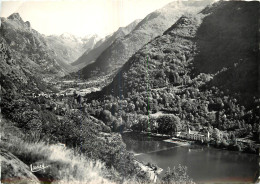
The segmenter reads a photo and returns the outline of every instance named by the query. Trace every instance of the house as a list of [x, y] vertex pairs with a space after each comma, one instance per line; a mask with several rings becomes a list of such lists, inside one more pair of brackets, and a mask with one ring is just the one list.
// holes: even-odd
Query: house
[[253, 142], [253, 141], [248, 139], [242, 138], [237, 138], [236, 141], [239, 142], [247, 144], [252, 144]]
[[184, 132], [176, 132], [176, 137], [181, 138], [192, 140], [203, 141], [210, 140], [210, 134], [208, 131], [207, 133], [203, 133], [196, 131], [191, 131], [189, 128], [188, 131]]

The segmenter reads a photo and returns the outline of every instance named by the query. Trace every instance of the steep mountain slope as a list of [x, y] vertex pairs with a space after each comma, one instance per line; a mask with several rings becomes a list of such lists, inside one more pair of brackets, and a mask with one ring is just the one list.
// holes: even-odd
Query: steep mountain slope
[[79, 58], [86, 50], [90, 50], [94, 48], [95, 44], [99, 41], [99, 38], [95, 35], [89, 37], [81, 38], [76, 37], [73, 35], [66, 33], [63, 34], [57, 37], [56, 35], [46, 36], [46, 40], [49, 47], [55, 52], [54, 54], [58, 57], [65, 63], [69, 64], [73, 62]]
[[1, 58], [0, 67], [0, 76], [1, 92], [1, 96], [4, 97], [5, 95], [10, 96], [14, 95], [15, 97], [19, 98], [18, 96], [23, 94], [24, 92], [35, 91], [33, 92], [39, 91], [50, 91], [46, 85], [42, 80], [43, 77], [40, 70], [39, 66], [33, 62], [28, 58], [22, 57], [15, 52], [12, 51], [4, 39], [0, 37], [0, 60]]
[[[61, 181], [65, 183], [81, 183], [93, 181], [92, 183], [102, 183], [96, 180], [99, 178], [103, 183], [107, 180], [111, 180], [117, 183], [123, 180], [123, 177], [130, 177], [134, 178], [138, 175], [144, 178], [140, 172], [140, 167], [134, 160], [133, 156], [127, 152], [121, 137], [119, 134], [110, 134], [110, 129], [102, 122], [85, 115], [81, 110], [75, 110], [68, 109], [66, 114], [61, 114], [57, 111], [46, 107], [46, 105], [58, 103], [58, 99], [53, 97], [47, 98], [40, 96], [33, 97], [33, 94], [38, 94], [42, 92], [49, 94], [53, 92], [41, 79], [42, 75], [39, 67], [29, 59], [16, 57], [17, 53], [12, 51], [4, 39], [0, 37], [0, 83], [1, 87], [0, 92], [1, 99], [0, 128], [1, 139], [0, 144], [1, 150], [5, 149], [9, 152], [0, 155], [2, 163], [2, 178], [1, 182], [11, 182], [19, 180], [24, 183], [32, 183], [28, 180], [38, 183], [36, 179], [24, 164], [29, 165], [35, 163], [49, 163], [53, 166], [47, 171], [34, 173], [42, 182]], [[62, 142], [66, 144], [66, 148], [54, 144]], [[66, 102], [58, 108], [65, 108], [70, 102]], [[75, 97], [68, 97], [68, 101], [73, 100]], [[77, 151], [80, 151], [81, 156], [77, 157]], [[83, 126], [79, 126], [78, 122], [83, 122]], [[81, 144], [82, 150], [76, 149]], [[57, 153], [60, 150], [58, 157], [54, 157]], [[13, 153], [17, 158], [11, 158]], [[66, 155], [61, 158], [59, 154]], [[102, 131], [107, 132], [102, 134]], [[82, 140], [85, 140], [84, 144]]]
[[[114, 78], [112, 83], [106, 87], [101, 92], [88, 95], [88, 100], [98, 99], [102, 101], [104, 99], [111, 99], [120, 103], [120, 111], [125, 111], [126, 114], [134, 111], [142, 115], [147, 115], [158, 112], [162, 114], [167, 113], [176, 115], [181, 120], [175, 122], [177, 127], [182, 130], [189, 126], [198, 131], [203, 127], [209, 127], [208, 131], [216, 128], [229, 136], [224, 140], [223, 146], [226, 145], [225, 140], [232, 141], [232, 135], [236, 137], [248, 137], [252, 140], [259, 141], [260, 129], [259, 125], [260, 117], [260, 98], [257, 84], [259, 74], [258, 67], [259, 63], [258, 54], [258, 30], [259, 10], [260, 6], [259, 2], [253, 2], [221, 1], [205, 9], [197, 15], [183, 16], [161, 36], [154, 39], [133, 55], [117, 74]], [[144, 130], [152, 121], [149, 123], [136, 125], [137, 130]], [[220, 145], [221, 140], [217, 135], [216, 140], [216, 145]], [[133, 125], [124, 116], [127, 126]], [[124, 100], [127, 103], [126, 108], [122, 105]], [[255, 149], [248, 148], [250, 152], [255, 152]], [[235, 150], [241, 150], [239, 147]], [[233, 145], [237, 146], [235, 142]]]
[[[234, 4], [230, 3], [226, 4], [221, 4], [217, 7], [210, 9], [206, 9], [201, 13], [206, 14], [212, 14], [205, 18], [197, 33], [197, 46], [200, 53], [195, 58], [194, 64], [195, 70], [195, 74], [204, 73], [216, 74], [218, 71], [225, 70], [212, 79], [211, 84], [225, 90], [238, 91], [244, 93], [254, 94], [257, 90], [258, 71], [256, 69], [259, 64], [258, 53], [258, 45], [257, 41], [259, 41], [258, 35], [259, 23], [258, 25], [259, 12], [257, 12], [259, 5], [257, 2], [250, 4], [244, 6], [242, 2]], [[252, 7], [254, 3], [257, 7]], [[230, 11], [226, 11], [229, 7]]]
[[101, 42], [96, 43], [100, 46], [95, 47], [93, 50], [86, 50], [86, 52], [71, 65], [75, 66], [79, 68], [82, 68], [87, 65], [96, 60], [101, 53], [105, 50], [116, 40], [123, 37], [132, 31], [139, 22], [141, 20], [135, 20], [135, 21], [128, 25], [129, 26], [119, 28], [117, 31], [110, 36], [106, 37], [106, 38], [103, 42], [99, 43]]
[[9, 45], [11, 50], [15, 53], [16, 57], [21, 59], [25, 58], [31, 62], [32, 64], [41, 68], [41, 73], [52, 75], [54, 74], [59, 76], [63, 75], [69, 71], [70, 71], [70, 66], [63, 61], [49, 46], [44, 36], [39, 33], [31, 28], [29, 21], [24, 22], [18, 13], [14, 13], [7, 18], [1, 18], [1, 23], [0, 34], [3, 39], [5, 39], [6, 43]]
[[234, 92], [247, 93], [253, 95], [257, 95], [258, 63], [258, 37], [258, 15], [259, 2], [219, 2], [205, 9], [199, 14], [195, 16], [181, 18], [170, 28], [164, 34], [164, 35], [153, 40], [147, 44], [134, 55], [128, 61], [114, 79], [114, 80], [106, 89], [110, 94], [112, 89], [114, 94], [125, 94], [130, 91], [139, 91], [149, 85], [148, 88], [161, 87], [165, 87], [169, 83], [176, 85], [182, 83], [177, 81], [182, 81], [194, 79], [202, 73], [208, 74], [214, 76], [209, 85], [218, 87], [223, 90], [230, 90]]
[[[85, 52], [89, 51], [94, 48], [98, 47], [99, 45], [103, 43], [104, 40], [99, 37], [99, 36], [95, 34], [93, 35], [89, 35], [83, 38], [81, 38], [83, 46], [83, 48]], [[83, 53], [80, 55], [81, 56]]]
[[[5, 40], [0, 37], [0, 83], [1, 87], [0, 91], [1, 101], [0, 100], [1, 112], [0, 131], [1, 137], [0, 146], [1, 150], [5, 149], [9, 152], [0, 155], [2, 163], [2, 178], [1, 182], [11, 182], [19, 180], [24, 183], [32, 183], [28, 180], [32, 180], [35, 184], [38, 181], [25, 166], [36, 163], [49, 164], [53, 166], [46, 171], [34, 173], [42, 182], [62, 181], [65, 183], [81, 183], [94, 181], [90, 183], [106, 183], [105, 180], [111, 180], [116, 183], [131, 175], [134, 179], [138, 174], [141, 178], [140, 167], [134, 160], [132, 155], [126, 151], [125, 145], [122, 140], [120, 134], [110, 134], [110, 129], [102, 122], [85, 115], [81, 110], [76, 110], [68, 109], [65, 115], [51, 108], [47, 108], [48, 104], [58, 104], [58, 99], [54, 97], [45, 97], [36, 95], [43, 92], [49, 94], [54, 92], [41, 80], [42, 76], [39, 66], [33, 64], [30, 59], [15, 57], [18, 55], [11, 50]], [[66, 103], [58, 105], [60, 109], [68, 106], [70, 100], [73, 101], [74, 97], [68, 97]], [[66, 144], [66, 148], [54, 144], [62, 142]], [[77, 157], [77, 151], [80, 151], [81, 156]], [[83, 126], [79, 126], [78, 122], [83, 122]], [[81, 144], [82, 150], [76, 149]], [[59, 154], [65, 155], [62, 160]], [[11, 158], [13, 153], [17, 158]], [[57, 150], [61, 150], [58, 155]], [[96, 180], [100, 177], [100, 182]], [[107, 132], [102, 134], [102, 131]], [[82, 140], [85, 140], [84, 144]]]
[[193, 2], [189, 1], [189, 3], [184, 4], [181, 2], [174, 2], [167, 5], [163, 8], [151, 13], [142, 20], [130, 34], [126, 36], [122, 39], [116, 41], [99, 56], [95, 62], [87, 66], [80, 71], [83, 78], [87, 78], [91, 77], [92, 73], [96, 73], [93, 76], [100, 75], [105, 72], [105, 74], [117, 71], [129, 58], [145, 44], [155, 37], [160, 35], [176, 21], [181, 15], [189, 13], [198, 11], [205, 7], [210, 1], [199, 1]]

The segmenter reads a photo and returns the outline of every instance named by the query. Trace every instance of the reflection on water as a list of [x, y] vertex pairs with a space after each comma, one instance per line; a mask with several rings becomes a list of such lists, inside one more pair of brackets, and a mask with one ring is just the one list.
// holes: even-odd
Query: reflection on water
[[146, 162], [150, 162], [156, 164], [160, 167], [164, 169], [164, 173], [168, 167], [173, 167], [179, 164], [186, 165], [188, 168], [188, 173], [194, 180], [198, 182], [207, 181], [211, 182], [215, 181], [221, 181], [227, 183], [232, 181], [236, 181], [245, 182], [250, 181], [252, 182], [258, 173], [258, 156], [255, 155], [210, 148], [204, 146], [194, 145], [186, 147], [181, 147], [171, 143], [163, 142], [163, 138], [158, 138], [150, 137], [145, 135], [141, 135], [133, 133], [123, 133], [123, 139], [126, 144], [128, 150], [136, 154], [136, 159]]

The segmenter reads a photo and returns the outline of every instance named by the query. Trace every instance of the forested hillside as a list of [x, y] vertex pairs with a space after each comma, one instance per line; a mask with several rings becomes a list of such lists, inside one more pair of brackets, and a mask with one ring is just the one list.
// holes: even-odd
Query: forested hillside
[[[41, 183], [39, 182], [56, 183], [86, 182], [93, 183], [117, 183], [122, 180], [136, 181], [139, 180], [150, 180], [146, 173], [135, 161], [132, 154], [128, 153], [120, 135], [116, 133], [112, 133], [110, 128], [102, 122], [83, 111], [83, 103], [76, 107], [74, 100], [68, 97], [60, 101], [57, 95], [57, 89], [50, 84], [45, 82], [43, 79], [60, 75], [60, 67], [56, 62], [49, 54], [46, 43], [41, 35], [35, 31], [30, 29], [28, 23], [24, 23], [18, 14], [14, 14], [1, 25], [0, 34], [0, 57], [1, 111], [1, 120], [0, 125], [1, 141], [0, 143], [1, 153], [0, 157], [2, 162], [1, 169], [1, 182], [6, 183], [22, 182], [27, 183]], [[37, 163], [42, 163], [51, 165], [51, 167], [40, 172], [34, 173], [30, 170], [29, 165]], [[68, 105], [71, 100], [73, 105]], [[62, 143], [65, 147], [59, 146]]]
[[164, 7], [153, 12], [146, 16], [134, 29], [134, 30], [127, 35], [123, 38], [117, 40], [109, 47], [97, 58], [95, 62], [85, 67], [79, 71], [81, 77], [85, 79], [102, 75], [108, 74], [112, 72], [114, 73], [120, 68], [121, 68], [126, 61], [145, 44], [155, 37], [159, 36], [184, 14], [192, 13], [193, 12], [197, 12], [204, 8], [210, 1], [197, 1], [195, 2], [189, 2], [185, 3], [179, 2], [174, 2], [170, 3]]
[[61, 76], [67, 73], [70, 69], [69, 65], [59, 58], [59, 56], [55, 55], [54, 51], [49, 47], [46, 40], [44, 36], [32, 28], [29, 21], [24, 22], [18, 13], [14, 13], [7, 18], [1, 18], [1, 22], [0, 35], [2, 39], [4, 39], [10, 48], [15, 54], [15, 58], [16, 57], [22, 60], [26, 60], [30, 61], [31, 65], [40, 68], [41, 73], [47, 75], [53, 75]]
[[[141, 183], [151, 183], [161, 171], [155, 164], [139, 162], [133, 153], [128, 152], [120, 134], [126, 131], [151, 135], [171, 137], [180, 133], [193, 131], [200, 135], [210, 135], [209, 139], [192, 141], [192, 143], [206, 144], [220, 148], [250, 153], [257, 153], [256, 145], [260, 143], [260, 114], [259, 59], [259, 2], [229, 1], [221, 1], [210, 5], [199, 12], [187, 13], [185, 8], [177, 12], [175, 6], [166, 7], [150, 14], [139, 23], [135, 22], [128, 27], [120, 29], [103, 42], [99, 42], [93, 50], [87, 51], [75, 65], [85, 64], [97, 60], [78, 73], [72, 73], [71, 77], [79, 76], [84, 78], [95, 77], [109, 73], [115, 76], [112, 82], [100, 91], [88, 94], [83, 91], [96, 91], [108, 81], [105, 77], [91, 81], [63, 80], [59, 77], [69, 73], [70, 69], [64, 61], [75, 56], [76, 52], [65, 51], [73, 47], [60, 47], [61, 42], [57, 41], [50, 47], [51, 39], [47, 42], [44, 36], [32, 29], [29, 22], [24, 22], [18, 14], [13, 14], [7, 18], [1, 18], [0, 39], [0, 81], [1, 87], [0, 156], [3, 161], [1, 182], [13, 183], [19, 181], [26, 183], [120, 183], [124, 184]], [[187, 174], [187, 168], [180, 166], [168, 171], [156, 183], [193, 183]], [[183, 2], [181, 8], [188, 6], [192, 10], [201, 8], [206, 2]], [[30, 170], [29, 165], [43, 163], [51, 166], [35, 173]], [[63, 51], [68, 54], [61, 57]]]
[[[178, 130], [185, 130], [187, 126], [198, 131], [202, 130], [209, 131], [214, 135], [218, 135], [216, 139], [218, 144], [238, 146], [230, 140], [236, 137], [247, 137], [253, 140], [259, 141], [259, 102], [259, 91], [257, 91], [258, 75], [258, 41], [257, 36], [258, 32], [259, 2], [218, 2], [208, 7], [197, 15], [183, 16], [161, 36], [156, 38], [147, 44], [129, 59], [115, 77], [112, 83], [103, 89], [102, 92], [89, 95], [89, 99], [93, 99], [99, 95], [99, 99], [103, 99], [104, 94], [109, 95], [104, 102], [110, 99], [111, 105], [105, 107], [116, 117], [123, 117], [123, 122], [117, 124], [122, 126], [136, 128], [140, 130], [158, 131], [162, 133], [171, 132]], [[161, 122], [149, 116], [144, 120], [142, 115], [151, 115], [156, 113], [175, 116], [175, 120], [165, 119]], [[115, 108], [112, 103], [118, 103]]]

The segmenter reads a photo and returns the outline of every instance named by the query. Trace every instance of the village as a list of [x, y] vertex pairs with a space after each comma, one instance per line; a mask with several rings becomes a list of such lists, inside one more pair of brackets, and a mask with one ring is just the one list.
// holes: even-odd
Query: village
[[[57, 115], [58, 119], [62, 119], [63, 116], [68, 112], [73, 112], [79, 110], [83, 112], [89, 113], [93, 115], [90, 110], [94, 111], [102, 108], [102, 104], [98, 104], [94, 105], [91, 103], [87, 103], [85, 96], [91, 92], [100, 91], [105, 83], [110, 79], [106, 78], [102, 78], [101, 80], [89, 81], [77, 81], [71, 80], [55, 81], [49, 82], [51, 85], [56, 87], [57, 91], [56, 93], [52, 92], [53, 93], [41, 92], [37, 93], [28, 91], [25, 95], [27, 97], [40, 102], [41, 109], [45, 109], [53, 112]], [[239, 138], [234, 137], [232, 140], [227, 138], [228, 131], [222, 131], [216, 128], [210, 131], [209, 132], [208, 127], [198, 126], [200, 128], [195, 128], [191, 125], [174, 132], [171, 133], [171, 138], [164, 141], [167, 142], [174, 143], [183, 146], [187, 146], [191, 144], [205, 144], [224, 149], [229, 149], [239, 151], [243, 150], [242, 148], [259, 146], [254, 142], [250, 136]], [[176, 94], [183, 93], [182, 88], [178, 87], [169, 86], [164, 88], [152, 89], [155, 90], [167, 90], [171, 94]], [[173, 112], [167, 111], [162, 108], [161, 111], [149, 115], [154, 117], [166, 115]], [[129, 101], [117, 99], [117, 101], [120, 105], [121, 109], [127, 109], [129, 105]], [[137, 119], [132, 119], [132, 125], [138, 123], [140, 119], [136, 118]], [[231, 148], [227, 145], [232, 145], [237, 145], [237, 148]], [[153, 103], [151, 101], [150, 106], [152, 107]], [[156, 134], [151, 132], [150, 132], [150, 135]], [[169, 106], [167, 103], [165, 107]], [[131, 131], [130, 127], [127, 128]], [[122, 117], [121, 122], [122, 124]]]

